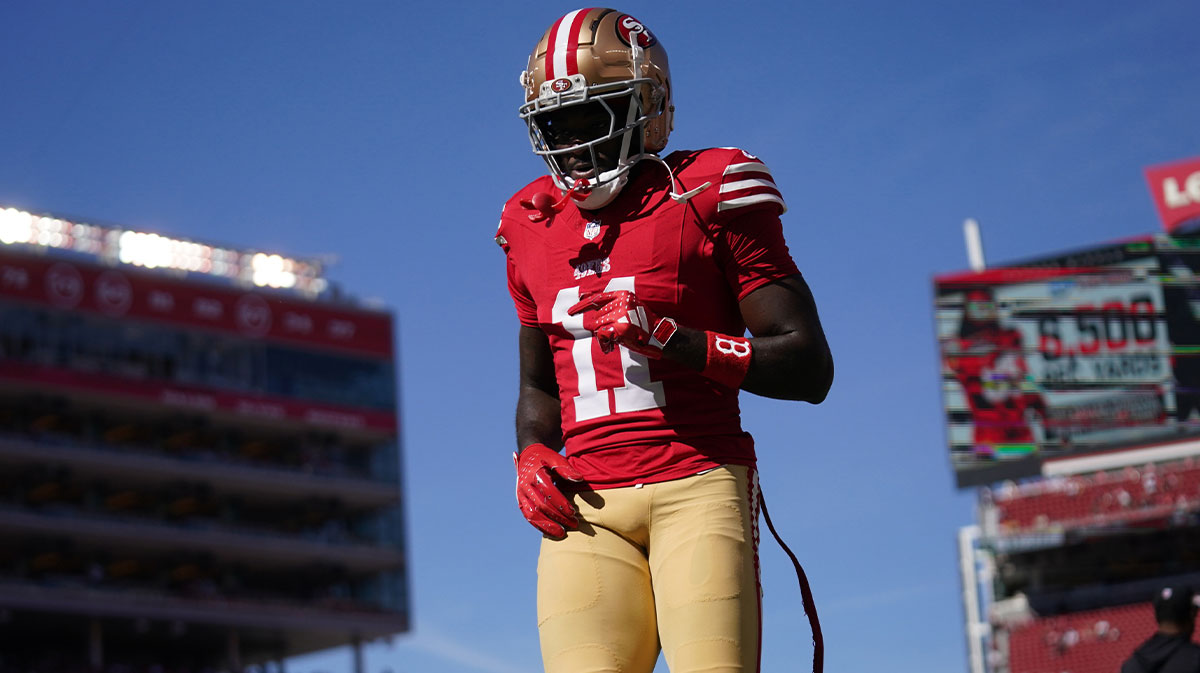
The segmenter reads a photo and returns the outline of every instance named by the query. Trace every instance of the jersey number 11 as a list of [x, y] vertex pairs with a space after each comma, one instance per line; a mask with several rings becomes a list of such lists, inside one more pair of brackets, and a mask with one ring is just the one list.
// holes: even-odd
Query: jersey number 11
[[[552, 309], [552, 321], [563, 325], [575, 340], [572, 346], [572, 357], [577, 377], [577, 395], [573, 398], [576, 422], [599, 418], [610, 414], [646, 410], [663, 407], [665, 399], [662, 381], [650, 381], [649, 360], [645, 355], [630, 351], [622, 346], [618, 348], [624, 385], [611, 389], [612, 394], [610, 402], [609, 389], [598, 389], [593, 353], [593, 334], [583, 326], [583, 315], [568, 316], [567, 310], [580, 301], [580, 287], [560, 289]], [[634, 293], [634, 276], [612, 278], [605, 288], [606, 292], [625, 290]], [[601, 360], [600, 365], [607, 365], [613, 358], [607, 357]]]

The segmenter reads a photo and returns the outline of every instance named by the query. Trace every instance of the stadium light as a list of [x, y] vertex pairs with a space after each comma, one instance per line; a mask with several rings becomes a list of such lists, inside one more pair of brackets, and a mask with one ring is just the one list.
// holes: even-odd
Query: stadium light
[[295, 263], [278, 255], [269, 255], [258, 253], [252, 257], [251, 267], [253, 272], [252, 279], [257, 286], [268, 286], [278, 288], [290, 288], [296, 285], [296, 276], [293, 270]]
[[328, 288], [328, 282], [322, 276], [320, 262], [299, 260], [278, 255], [216, 247], [184, 239], [178, 239], [147, 232], [73, 222], [49, 216], [40, 216], [15, 208], [0, 208], [0, 245], [22, 244], [75, 251], [147, 269], [170, 269], [225, 278], [231, 281], [251, 283], [255, 286], [294, 290], [310, 296], [319, 295]]
[[29, 242], [33, 234], [32, 217], [29, 213], [11, 208], [7, 208], [0, 213], [0, 243], [8, 244]]

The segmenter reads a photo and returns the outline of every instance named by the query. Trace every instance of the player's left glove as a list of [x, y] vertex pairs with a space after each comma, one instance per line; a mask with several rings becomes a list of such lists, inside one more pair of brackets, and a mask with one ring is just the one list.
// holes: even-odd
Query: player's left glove
[[657, 359], [662, 357], [662, 350], [676, 330], [678, 326], [673, 319], [657, 315], [638, 299], [634, 293], [626, 290], [618, 290], [596, 294], [583, 299], [568, 309], [570, 315], [584, 314], [583, 326], [596, 336], [603, 352], [608, 353], [617, 345], [622, 345], [632, 351]]
[[581, 481], [584, 476], [569, 464], [564, 456], [542, 444], [534, 443], [513, 455], [517, 474], [516, 481], [516, 498], [521, 512], [531, 524], [550, 537], [556, 539], [564, 538], [567, 529], [575, 530], [579, 525], [574, 507], [554, 482], [554, 473], [572, 481]]

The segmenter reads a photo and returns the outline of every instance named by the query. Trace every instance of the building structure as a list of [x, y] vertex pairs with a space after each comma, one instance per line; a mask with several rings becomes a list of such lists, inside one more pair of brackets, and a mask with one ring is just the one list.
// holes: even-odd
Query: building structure
[[8, 208], [0, 210], [0, 671], [173, 671], [232, 670], [281, 664], [286, 657], [341, 645], [356, 644], [408, 630], [408, 610], [392, 314], [360, 306], [329, 285], [315, 262], [176, 239], [119, 227], [88, 224]]

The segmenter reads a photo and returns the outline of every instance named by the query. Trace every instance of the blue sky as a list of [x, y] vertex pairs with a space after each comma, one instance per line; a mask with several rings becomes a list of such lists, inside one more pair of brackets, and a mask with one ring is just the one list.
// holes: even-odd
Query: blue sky
[[[741, 146], [769, 163], [790, 206], [784, 226], [794, 256], [815, 293], [838, 368], [830, 398], [818, 407], [743, 396], [745, 425], [758, 439], [762, 486], [777, 526], [806, 566], [825, 627], [828, 671], [962, 671], [966, 665], [954, 535], [974, 517], [972, 493], [956, 491], [945, 448], [932, 313], [932, 275], [966, 267], [961, 221], [979, 219], [989, 262], [1002, 262], [1158, 230], [1142, 168], [1200, 154], [1195, 2], [950, 2], [734, 3], [703, 1], [635, 3], [617, 7], [643, 20], [669, 49], [678, 109], [670, 148]], [[369, 672], [513, 673], [540, 670], [534, 612], [536, 535], [513, 506], [511, 461], [517, 326], [493, 234], [503, 200], [542, 171], [515, 112], [522, 98], [516, 78], [540, 33], [573, 3], [238, 2], [62, 1], [0, 3], [5, 43], [0, 74], [0, 205], [301, 256], [329, 255], [331, 277], [353, 293], [385, 303], [397, 313], [414, 624], [412, 633], [367, 648]], [[792, 566], [772, 540], [764, 540], [764, 671], [805, 670], [812, 654]], [[342, 649], [291, 661], [292, 671], [345, 673], [351, 656]]]

